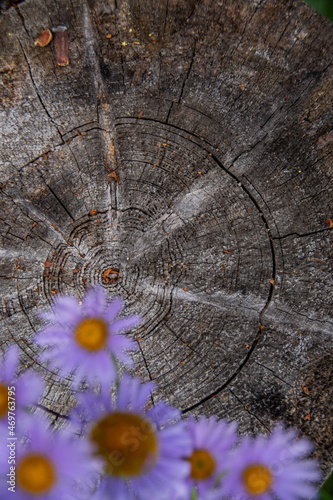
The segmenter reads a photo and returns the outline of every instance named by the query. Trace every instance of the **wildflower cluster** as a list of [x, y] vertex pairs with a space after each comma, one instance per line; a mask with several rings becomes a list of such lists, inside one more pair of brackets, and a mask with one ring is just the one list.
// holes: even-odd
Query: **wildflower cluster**
[[[320, 478], [318, 465], [314, 460], [306, 458], [312, 447], [308, 440], [297, 438], [296, 431], [277, 426], [268, 437], [238, 438], [236, 423], [206, 417], [182, 419], [180, 411], [163, 401], [151, 406], [151, 394], [155, 387], [153, 382], [144, 383], [126, 373], [119, 379], [119, 362], [131, 367], [130, 351], [136, 349], [136, 343], [121, 333], [139, 324], [141, 320], [139, 316], [118, 317], [124, 304], [119, 297], [108, 305], [106, 294], [100, 286], [88, 292], [81, 305], [73, 296], [59, 297], [51, 313], [42, 315], [50, 324], [36, 335], [35, 341], [40, 346], [46, 347], [39, 359], [46, 362], [62, 376], [71, 375], [77, 398], [77, 405], [69, 415], [68, 424], [64, 429], [53, 431], [41, 416], [32, 414], [31, 406], [37, 403], [43, 392], [43, 381], [34, 373], [27, 372], [15, 379], [19, 361], [18, 347], [9, 347], [0, 366], [0, 433], [3, 444], [0, 448], [0, 498], [9, 498], [8, 491], [15, 491], [17, 500], [79, 500], [89, 498], [96, 500], [220, 500], [224, 499], [245, 500], [294, 500], [309, 499], [315, 492], [314, 485]], [[12, 387], [16, 390], [15, 411], [17, 429], [8, 436], [9, 394]], [[15, 452], [8, 460], [9, 446], [14, 446]]]

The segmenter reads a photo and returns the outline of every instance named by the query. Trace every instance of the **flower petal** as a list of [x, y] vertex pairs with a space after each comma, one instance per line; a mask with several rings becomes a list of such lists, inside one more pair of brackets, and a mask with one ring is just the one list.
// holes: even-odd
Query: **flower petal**
[[8, 348], [3, 361], [0, 366], [0, 375], [1, 379], [5, 382], [5, 380], [9, 384], [13, 381], [14, 377], [15, 377], [19, 362], [19, 357], [20, 351], [17, 345], [13, 345]]
[[104, 289], [98, 284], [95, 288], [88, 291], [82, 303], [82, 310], [86, 316], [91, 317], [102, 316], [104, 312], [106, 305], [107, 299], [107, 295]]
[[104, 314], [105, 319], [109, 322], [111, 322], [118, 316], [122, 309], [124, 305], [124, 301], [119, 297], [116, 297], [110, 304], [106, 310]]
[[110, 326], [112, 334], [113, 333], [118, 333], [122, 331], [130, 329], [139, 324], [142, 320], [141, 316], [135, 315], [131, 316], [130, 316], [122, 318], [116, 321]]

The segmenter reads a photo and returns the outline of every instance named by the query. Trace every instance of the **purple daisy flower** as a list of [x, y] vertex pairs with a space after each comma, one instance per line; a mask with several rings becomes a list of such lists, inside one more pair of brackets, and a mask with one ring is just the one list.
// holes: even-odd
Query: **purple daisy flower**
[[[45, 419], [40, 416], [30, 415], [24, 417], [20, 423], [20, 434], [17, 439], [7, 439], [7, 446], [0, 447], [0, 476], [7, 479], [2, 483], [1, 492], [5, 495], [0, 498], [9, 498], [11, 492], [15, 492], [15, 500], [77, 500], [79, 497], [77, 488], [88, 480], [100, 470], [99, 460], [91, 458], [90, 444], [86, 441], [74, 438], [71, 429], [55, 432], [51, 431]], [[8, 461], [4, 461], [4, 454]]]
[[0, 425], [8, 425], [9, 415], [16, 413], [16, 420], [18, 417], [17, 413], [26, 407], [32, 404], [37, 403], [43, 392], [44, 386], [42, 378], [35, 373], [30, 371], [23, 373], [18, 379], [16, 375], [19, 363], [19, 348], [15, 345], [9, 347], [3, 359], [0, 363]]
[[266, 437], [259, 436], [254, 439], [244, 438], [243, 442], [233, 453], [228, 462], [228, 474], [223, 481], [223, 490], [225, 495], [229, 495], [233, 498], [240, 498], [244, 500], [271, 500], [275, 498], [282, 500], [291, 500], [310, 499], [315, 493], [316, 489], [312, 483], [320, 480], [321, 475], [316, 460], [303, 459], [312, 449], [311, 443], [306, 439], [298, 439], [295, 430], [287, 430], [277, 426], [270, 436]]
[[104, 461], [104, 473], [94, 500], [146, 500], [150, 498], [157, 500], [168, 500], [176, 496], [177, 492], [186, 492], [185, 480], [190, 471], [190, 463], [182, 458], [191, 455], [192, 446], [185, 422], [173, 422], [180, 417], [181, 412], [161, 401], [154, 407], [145, 411], [146, 404], [154, 387], [153, 383], [141, 384], [139, 379], [125, 375], [120, 383], [116, 401], [112, 401], [111, 397], [105, 393], [97, 395], [86, 393], [80, 395], [80, 406], [75, 409], [74, 420], [84, 421], [82, 429], [89, 437], [95, 448], [95, 454]]
[[43, 318], [49, 320], [55, 324], [45, 328], [35, 336], [35, 341], [42, 346], [51, 346], [50, 350], [43, 352], [39, 358], [43, 361], [50, 361], [52, 367], [59, 370], [61, 376], [66, 376], [70, 373], [74, 373], [73, 382], [74, 389], [78, 387], [81, 382], [98, 383], [107, 389], [116, 378], [117, 372], [113, 357], [119, 360], [129, 367], [132, 363], [131, 357], [124, 351], [137, 349], [137, 345], [129, 337], [117, 334], [136, 326], [142, 319], [136, 315], [116, 319], [123, 307], [123, 302], [121, 298], [116, 298], [107, 307], [107, 293], [98, 285], [96, 288], [88, 291], [81, 305], [77, 299], [71, 296], [58, 297], [52, 313], [43, 314]]
[[228, 423], [223, 420], [218, 421], [216, 416], [208, 418], [201, 416], [197, 422], [194, 418], [189, 418], [188, 425], [189, 430], [193, 443], [193, 452], [188, 458], [191, 465], [191, 469], [190, 474], [187, 480], [188, 490], [189, 491], [186, 498], [190, 498], [190, 494], [195, 486], [198, 500], [216, 500], [221, 498], [221, 492], [220, 487], [221, 479], [227, 469], [228, 453], [237, 440], [237, 436], [236, 432], [237, 426], [236, 422]]

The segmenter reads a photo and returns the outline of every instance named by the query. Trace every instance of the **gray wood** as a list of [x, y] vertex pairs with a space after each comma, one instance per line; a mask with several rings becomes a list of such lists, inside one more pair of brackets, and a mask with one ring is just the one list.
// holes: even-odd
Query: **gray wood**
[[[194, 0], [180, 2], [176, 0], [28, 0], [0, 15], [1, 131], [1, 335], [2, 349], [16, 341], [23, 351], [23, 363], [43, 374], [49, 386], [41, 404], [60, 421], [75, 402], [69, 386], [37, 361], [38, 350], [31, 339], [42, 324], [37, 312], [50, 309], [57, 294], [70, 293], [80, 298], [91, 285], [101, 282], [111, 298], [119, 294], [126, 300], [127, 312], [144, 314], [144, 325], [132, 333], [141, 348], [135, 356], [135, 373], [158, 384], [155, 400], [164, 398], [184, 411], [238, 420], [241, 433], [268, 432], [277, 421], [285, 421], [313, 440], [325, 474], [332, 466], [332, 229], [324, 222], [333, 216], [332, 109], [332, 24], [299, 0]], [[62, 25], [68, 28], [70, 65], [62, 67], [56, 64], [53, 41], [46, 48], [33, 45], [41, 31]]]

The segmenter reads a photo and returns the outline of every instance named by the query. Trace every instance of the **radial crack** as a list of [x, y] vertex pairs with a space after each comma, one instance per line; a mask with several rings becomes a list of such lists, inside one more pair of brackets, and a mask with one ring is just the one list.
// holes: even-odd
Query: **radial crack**
[[[58, 133], [60, 138], [62, 138], [62, 134], [60, 132], [56, 123], [53, 119], [43, 101], [38, 91], [34, 78], [32, 74], [31, 68], [25, 52], [23, 48], [22, 44], [18, 37], [17, 38], [18, 42], [21, 48], [22, 53], [26, 62], [31, 81], [35, 91], [37, 97], [42, 107], [51, 123], [53, 124], [56, 129]], [[64, 143], [62, 140], [62, 144]]]
[[268, 431], [269, 431], [270, 433], [271, 429], [265, 425], [263, 421], [247, 408], [236, 394], [229, 388], [230, 393], [231, 393], [243, 407], [245, 411], [258, 420], [263, 427]]
[[112, 109], [108, 103], [107, 94], [100, 67], [99, 62], [94, 44], [95, 37], [93, 28], [91, 22], [87, 0], [83, 0], [83, 22], [87, 51], [87, 58], [91, 68], [94, 79], [97, 103], [97, 118], [102, 129], [111, 131], [104, 133], [105, 154], [108, 165], [112, 167], [115, 171], [117, 163], [116, 146], [116, 141], [114, 129], [114, 117]]

